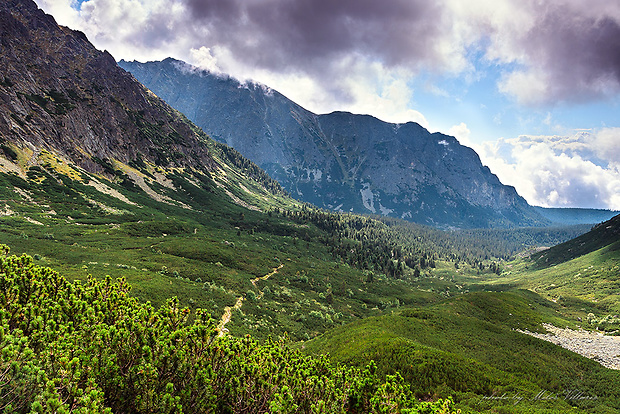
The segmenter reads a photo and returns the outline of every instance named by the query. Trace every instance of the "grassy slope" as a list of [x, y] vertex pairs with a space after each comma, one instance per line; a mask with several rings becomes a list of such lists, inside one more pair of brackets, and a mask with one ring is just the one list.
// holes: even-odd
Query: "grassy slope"
[[532, 256], [535, 261], [535, 268], [545, 268], [569, 261], [602, 248], [620, 240], [620, 215], [613, 218], [594, 227], [587, 233]]
[[[401, 310], [389, 315], [365, 319], [331, 331], [305, 344], [305, 351], [312, 353], [329, 352], [334, 360], [361, 366], [369, 359], [374, 359], [380, 372], [387, 374], [398, 370], [409, 382], [419, 396], [433, 398], [453, 394], [464, 412], [574, 412], [584, 413], [620, 411], [620, 372], [609, 370], [590, 360], [541, 340], [516, 332], [514, 328], [540, 329], [540, 322], [545, 321], [561, 325], [565, 323], [560, 312], [560, 305], [545, 300], [532, 292], [519, 290], [510, 292], [484, 292], [465, 294], [430, 306]], [[598, 397], [597, 401], [566, 402], [562, 397], [564, 392], [573, 389]], [[533, 400], [540, 391], [561, 397], [552, 401]], [[487, 397], [505, 395], [508, 400], [492, 400]], [[517, 396], [525, 399], [515, 405]]]
[[[132, 295], [159, 305], [171, 296], [178, 296], [183, 306], [206, 308], [217, 318], [242, 295], [247, 299], [226, 327], [236, 334], [250, 333], [258, 337], [288, 333], [293, 340], [308, 339], [331, 327], [362, 317], [382, 314], [388, 307], [431, 301], [441, 297], [438, 293], [421, 290], [410, 283], [376, 276], [371, 284], [367, 274], [338, 262], [320, 240], [328, 235], [311, 224], [299, 224], [277, 216], [245, 208], [235, 203], [226, 191], [261, 209], [279, 208], [296, 209], [300, 204], [283, 196], [266, 193], [258, 184], [222, 162], [223, 168], [213, 178], [192, 176], [181, 171], [150, 170], [150, 174], [163, 173], [172, 181], [176, 191], [154, 182], [149, 185], [159, 195], [169, 197], [173, 205], [157, 201], [119, 174], [114, 180], [91, 176], [66, 165], [46, 153], [41, 167], [30, 168], [27, 180], [12, 174], [0, 174], [0, 241], [11, 246], [13, 253], [34, 255], [39, 264], [52, 266], [72, 280], [85, 279], [87, 275], [125, 277], [133, 287]], [[133, 205], [101, 192], [85, 184], [94, 179], [123, 194]], [[250, 281], [269, 273], [283, 263], [283, 268], [267, 280]]]
[[[576, 309], [574, 316], [584, 319], [591, 312], [597, 317], [608, 315], [617, 315], [620, 311], [618, 296], [620, 289], [620, 215], [612, 219], [594, 227], [590, 232], [547, 250], [533, 255], [531, 259], [514, 262], [496, 279], [490, 283], [497, 284], [509, 284], [533, 290], [544, 296]], [[620, 323], [612, 326], [600, 326], [604, 329], [619, 329]]]
[[[603, 381], [617, 385], [616, 375], [592, 362], [544, 342], [513, 332], [512, 328], [540, 329], [540, 321], [576, 327], [576, 318], [592, 311], [602, 315], [607, 309], [599, 304], [567, 298], [554, 305], [529, 292], [503, 293], [480, 292], [555, 283], [566, 295], [579, 266], [600, 277], [598, 287], [607, 286], [617, 268], [613, 246], [561, 265], [533, 272], [524, 262], [513, 264], [499, 276], [480, 272], [469, 265], [437, 261], [437, 268], [425, 270], [419, 278], [389, 279], [376, 275], [371, 283], [367, 273], [352, 268], [336, 260], [319, 240], [328, 235], [311, 224], [300, 224], [280, 217], [238, 206], [225, 191], [262, 208], [300, 208], [293, 200], [265, 193], [258, 184], [227, 166], [212, 179], [190, 176], [182, 171], [164, 171], [177, 190], [152, 182], [151, 186], [157, 193], [183, 203], [187, 208], [156, 201], [120, 175], [110, 182], [102, 177], [93, 177], [122, 193], [135, 204], [129, 204], [85, 185], [92, 178], [47, 157], [43, 169], [31, 169], [27, 181], [10, 174], [0, 174], [0, 211], [0, 240], [13, 248], [13, 252], [35, 254], [40, 264], [51, 265], [73, 280], [84, 279], [86, 275], [124, 277], [133, 285], [134, 296], [159, 304], [171, 296], [178, 296], [183, 306], [207, 308], [217, 318], [241, 296], [246, 297], [240, 311], [234, 311], [228, 327], [235, 336], [249, 333], [260, 338], [288, 333], [292, 340], [307, 340], [342, 324], [353, 323], [330, 332], [306, 347], [313, 352], [330, 351], [340, 361], [363, 365], [374, 358], [384, 374], [397, 370], [414, 382], [419, 396], [430, 398], [455, 394], [464, 408], [497, 410], [499, 401], [482, 398], [499, 391], [532, 394], [542, 389], [557, 393], [575, 385], [602, 397], [596, 410], [602, 410], [611, 394], [600, 386]], [[499, 412], [517, 412], [528, 404], [533, 409], [570, 410], [566, 402], [521, 402], [514, 409], [506, 402]], [[282, 265], [268, 280], [250, 281]], [[568, 278], [565, 284], [549, 281], [560, 277]], [[400, 312], [401, 305], [418, 307]]]
[[531, 289], [551, 298], [565, 300], [571, 297], [597, 303], [597, 307], [605, 308], [612, 312], [620, 313], [620, 306], [617, 299], [617, 295], [620, 290], [620, 242], [610, 245], [572, 260], [542, 269], [532, 269], [529, 262], [518, 262], [514, 264], [514, 268], [502, 275], [496, 282], [501, 283], [513, 283]]
[[[452, 280], [473, 292], [449, 298], [441, 302], [395, 312], [389, 315], [362, 320], [326, 333], [304, 345], [306, 351], [312, 353], [329, 352], [338, 361], [355, 364], [374, 359], [382, 373], [401, 372], [420, 396], [436, 397], [455, 394], [462, 409], [477, 412], [620, 412], [619, 396], [620, 372], [607, 369], [592, 361], [546, 342], [518, 333], [515, 328], [540, 332], [542, 321], [563, 327], [614, 330], [619, 328], [618, 318], [611, 317], [620, 309], [618, 304], [620, 257], [620, 242], [615, 241], [617, 218], [597, 227], [587, 234], [537, 255], [531, 260], [520, 260], [505, 265], [501, 275], [485, 274], [477, 275], [470, 269], [451, 270], [447, 268], [437, 272], [445, 280]], [[596, 401], [566, 401], [561, 397], [567, 390], [577, 390], [587, 395], [599, 397]], [[559, 396], [558, 400], [544, 401], [535, 398], [542, 390], [547, 397]], [[505, 394], [507, 399], [488, 399]], [[513, 405], [520, 396], [526, 399]]]

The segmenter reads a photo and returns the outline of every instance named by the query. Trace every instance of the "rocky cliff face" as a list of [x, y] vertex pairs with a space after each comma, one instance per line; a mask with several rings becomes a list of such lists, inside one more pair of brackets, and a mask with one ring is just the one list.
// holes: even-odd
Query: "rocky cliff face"
[[241, 84], [233, 79], [198, 70], [180, 61], [167, 59], [161, 62], [120, 62], [120, 66], [131, 72], [138, 80], [187, 116], [212, 137], [230, 145], [262, 167], [295, 197], [329, 209], [387, 215], [438, 226], [472, 227], [534, 225], [546, 222], [513, 188], [502, 184], [481, 161], [472, 149], [460, 145], [455, 138], [441, 134], [432, 134], [416, 123], [394, 124], [383, 122], [373, 117], [340, 112], [323, 115], [313, 114], [272, 89], [256, 84]]
[[189, 166], [200, 170], [214, 168], [215, 162], [204, 143], [205, 137], [182, 116], [145, 88], [130, 75], [120, 68], [109, 53], [96, 50], [82, 33], [57, 25], [53, 17], [45, 14], [31, 0], [3, 0], [0, 4], [0, 129], [0, 139], [36, 154], [42, 148], [73, 162], [88, 171], [99, 172], [104, 171], [107, 160], [117, 160], [126, 164], [148, 161], [161, 166]]

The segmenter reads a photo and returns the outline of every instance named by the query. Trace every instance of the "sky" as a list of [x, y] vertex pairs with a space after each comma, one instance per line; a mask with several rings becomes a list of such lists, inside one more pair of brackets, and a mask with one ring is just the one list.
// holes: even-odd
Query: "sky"
[[454, 135], [462, 144], [472, 147], [504, 184], [512, 185], [532, 206], [620, 209], [620, 2], [603, 0], [176, 0], [35, 0], [39, 7], [54, 16], [59, 23], [84, 32], [97, 49], [107, 50], [117, 59], [148, 61], [173, 57], [202, 68], [267, 85], [317, 114], [339, 110], [372, 115], [387, 122], [417, 122], [431, 131]]

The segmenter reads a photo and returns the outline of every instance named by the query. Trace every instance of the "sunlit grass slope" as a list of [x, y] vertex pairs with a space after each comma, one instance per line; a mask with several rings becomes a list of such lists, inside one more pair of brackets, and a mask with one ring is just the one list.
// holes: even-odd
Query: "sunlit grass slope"
[[[388, 315], [361, 320], [331, 331], [305, 344], [304, 350], [309, 353], [329, 353], [334, 360], [358, 366], [371, 359], [376, 362], [379, 372], [386, 374], [400, 372], [420, 398], [435, 398], [452, 394], [464, 412], [544, 413], [559, 412], [591, 413], [600, 412], [619, 412], [620, 372], [607, 369], [595, 362], [549, 343], [516, 331], [516, 329], [540, 330], [542, 321], [561, 326], [571, 323], [565, 320], [561, 306], [546, 300], [532, 292], [520, 290], [508, 292], [483, 292], [466, 294], [431, 305], [400, 310]], [[564, 398], [572, 390], [578, 390], [593, 399], [572, 400]], [[550, 398], [535, 398], [542, 392]]]

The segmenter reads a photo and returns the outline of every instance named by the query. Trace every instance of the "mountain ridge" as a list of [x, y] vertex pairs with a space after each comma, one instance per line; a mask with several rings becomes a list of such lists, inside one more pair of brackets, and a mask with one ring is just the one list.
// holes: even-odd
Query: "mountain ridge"
[[535, 208], [541, 215], [554, 223], [565, 225], [586, 224], [595, 224], [609, 220], [620, 213], [620, 211], [603, 209], [579, 208], [564, 208], [542, 207], [535, 206]]
[[228, 76], [199, 70], [183, 62], [168, 57], [165, 61], [144, 63], [120, 61], [119, 65], [130, 72], [151, 90], [187, 116], [212, 137], [231, 146], [263, 168], [296, 198], [331, 210], [386, 215], [441, 227], [504, 227], [544, 225], [550, 223], [531, 207], [512, 187], [503, 185], [471, 148], [461, 146], [455, 138], [439, 133], [432, 134], [417, 123], [389, 124], [369, 115], [358, 115], [339, 111], [320, 115], [314, 114], [272, 89], [256, 83], [241, 83]]
[[[545, 268], [569, 261], [576, 258], [614, 244], [620, 242], [620, 215], [617, 215], [612, 218], [604, 222], [595, 225], [589, 232], [543, 251], [532, 255], [536, 268]], [[612, 246], [614, 250], [618, 250], [618, 246]]]
[[3, 59], [0, 65], [2, 80], [0, 87], [0, 135], [22, 148], [43, 148], [59, 154], [90, 172], [104, 173], [106, 169], [99, 160], [117, 160], [127, 164], [148, 161], [161, 166], [186, 166], [205, 171], [216, 169], [216, 163], [204, 142], [206, 138], [193, 130], [185, 118], [147, 90], [132, 77], [119, 67], [109, 53], [96, 50], [83, 33], [57, 25], [53, 17], [46, 14], [33, 3], [14, 0], [7, 0], [0, 7], [0, 15]]

